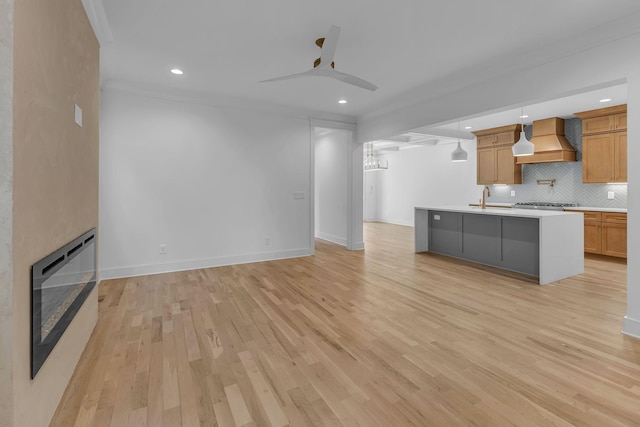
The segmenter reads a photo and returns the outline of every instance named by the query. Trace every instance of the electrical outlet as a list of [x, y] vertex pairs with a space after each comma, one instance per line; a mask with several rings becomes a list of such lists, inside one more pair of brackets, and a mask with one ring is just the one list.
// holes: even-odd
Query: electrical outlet
[[440, 220], [440, 215], [434, 215], [433, 219], [436, 220]]
[[165, 244], [160, 244], [159, 248], [159, 252], [162, 256], [163, 255], [167, 253], [167, 245]]
[[512, 196], [510, 197], [515, 197], [516, 195], [516, 194], [515, 190], [511, 190], [510, 195]]
[[615, 196], [615, 195], [614, 191], [608, 191], [608, 198], [609, 200], [613, 200]]

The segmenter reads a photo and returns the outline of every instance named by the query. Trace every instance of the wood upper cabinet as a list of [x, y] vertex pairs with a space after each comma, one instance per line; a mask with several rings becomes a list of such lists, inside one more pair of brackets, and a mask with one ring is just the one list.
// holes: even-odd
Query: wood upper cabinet
[[627, 182], [627, 134], [626, 130], [627, 122], [626, 104], [617, 106], [577, 113], [575, 115], [582, 119], [582, 155], [583, 183]]
[[582, 171], [584, 183], [599, 183], [614, 182], [615, 142], [614, 134], [609, 133], [601, 134], [583, 136], [582, 141]]
[[517, 164], [515, 158], [512, 153], [512, 145], [518, 140], [520, 129], [520, 124], [472, 132], [477, 136], [477, 184], [481, 185], [502, 184], [522, 184], [522, 166]]

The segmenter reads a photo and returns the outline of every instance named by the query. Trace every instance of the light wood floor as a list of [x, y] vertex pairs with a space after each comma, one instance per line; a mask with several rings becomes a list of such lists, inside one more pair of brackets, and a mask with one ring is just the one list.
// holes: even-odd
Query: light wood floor
[[317, 256], [108, 281], [100, 285], [99, 322], [54, 418], [52, 426], [321, 426], [325, 425], [374, 426], [504, 426], [640, 426], [640, 342], [619, 333], [625, 312], [626, 264], [589, 256], [584, 275], [539, 287], [533, 279], [434, 255], [414, 254], [412, 228], [373, 223], [365, 224], [366, 252], [352, 252], [318, 239]]

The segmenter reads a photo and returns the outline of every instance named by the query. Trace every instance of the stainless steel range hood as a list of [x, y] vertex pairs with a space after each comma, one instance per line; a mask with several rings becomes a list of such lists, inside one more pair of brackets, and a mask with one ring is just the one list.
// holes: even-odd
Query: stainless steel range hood
[[534, 155], [517, 157], [516, 163], [520, 164], [560, 162], [576, 161], [576, 152], [564, 135], [564, 120], [559, 118], [550, 118], [548, 119], [533, 121], [533, 132], [531, 141], [535, 146]]

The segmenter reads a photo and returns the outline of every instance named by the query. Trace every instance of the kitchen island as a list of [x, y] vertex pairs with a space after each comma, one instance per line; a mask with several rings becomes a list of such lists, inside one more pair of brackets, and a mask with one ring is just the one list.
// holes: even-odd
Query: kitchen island
[[538, 277], [539, 284], [546, 284], [585, 272], [583, 248], [584, 243], [583, 214], [578, 212], [569, 212], [542, 210], [489, 208], [457, 206], [440, 206], [436, 207], [416, 207], [414, 220], [415, 224], [415, 252], [432, 252]]

